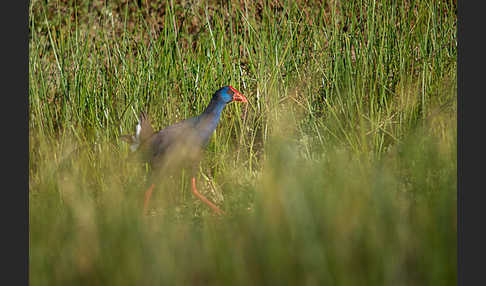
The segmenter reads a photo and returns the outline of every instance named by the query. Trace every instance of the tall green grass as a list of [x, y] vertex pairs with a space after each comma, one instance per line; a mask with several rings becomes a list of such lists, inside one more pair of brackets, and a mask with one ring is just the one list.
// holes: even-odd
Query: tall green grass
[[[456, 21], [454, 1], [258, 1], [202, 1], [193, 4], [179, 1], [119, 1], [58, 1], [31, 1], [29, 18], [29, 152], [30, 280], [33, 285], [59, 284], [170, 285], [206, 284], [215, 285], [303, 284], [308, 285], [456, 285]], [[198, 184], [201, 191], [225, 210], [225, 217], [214, 216], [209, 209], [190, 195], [185, 177], [180, 179], [181, 202], [168, 207], [163, 191], [156, 195], [152, 216], [140, 216], [146, 173], [143, 167], [129, 159], [129, 147], [119, 140], [120, 134], [133, 133], [139, 111], [148, 110], [156, 129], [202, 112], [216, 88], [230, 84], [249, 98], [249, 104], [229, 104], [200, 164]]]

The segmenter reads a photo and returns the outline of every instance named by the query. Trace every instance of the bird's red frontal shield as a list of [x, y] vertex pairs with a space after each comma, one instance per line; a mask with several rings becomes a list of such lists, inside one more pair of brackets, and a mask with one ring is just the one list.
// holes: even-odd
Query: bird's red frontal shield
[[229, 88], [234, 92], [233, 96], [233, 100], [236, 101], [244, 102], [248, 102], [245, 96], [240, 93], [232, 87], [230, 86]]

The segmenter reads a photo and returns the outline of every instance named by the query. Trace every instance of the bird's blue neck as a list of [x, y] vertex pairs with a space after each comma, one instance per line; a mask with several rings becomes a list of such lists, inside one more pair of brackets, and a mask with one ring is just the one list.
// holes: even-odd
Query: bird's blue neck
[[221, 115], [222, 111], [227, 103], [221, 100], [217, 100], [213, 98], [203, 113], [200, 115], [199, 120], [200, 125], [199, 127], [200, 133], [204, 140], [204, 141], [208, 141], [210, 137], [216, 128], [219, 122]]

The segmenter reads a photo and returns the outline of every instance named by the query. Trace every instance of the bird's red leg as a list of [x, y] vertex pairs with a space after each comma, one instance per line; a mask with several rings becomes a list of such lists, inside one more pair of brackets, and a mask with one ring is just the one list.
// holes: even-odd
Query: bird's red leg
[[202, 201], [208, 205], [217, 213], [221, 215], [222, 214], [224, 214], [224, 212], [211, 202], [205, 197], [197, 191], [195, 180], [195, 177], [193, 177], [192, 180], [192, 188], [193, 194], [197, 197]]
[[145, 216], [146, 215], [148, 214], [148, 207], [149, 203], [152, 193], [153, 189], [155, 185], [153, 183], [145, 193], [144, 204], [144, 208], [143, 212]]

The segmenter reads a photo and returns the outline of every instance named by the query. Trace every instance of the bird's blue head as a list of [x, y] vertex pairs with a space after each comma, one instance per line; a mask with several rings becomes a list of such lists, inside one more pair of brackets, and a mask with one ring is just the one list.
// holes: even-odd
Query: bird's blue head
[[247, 101], [246, 97], [241, 94], [232, 87], [230, 86], [224, 86], [215, 92], [212, 98], [218, 102], [221, 102], [226, 104], [235, 101], [247, 102]]

